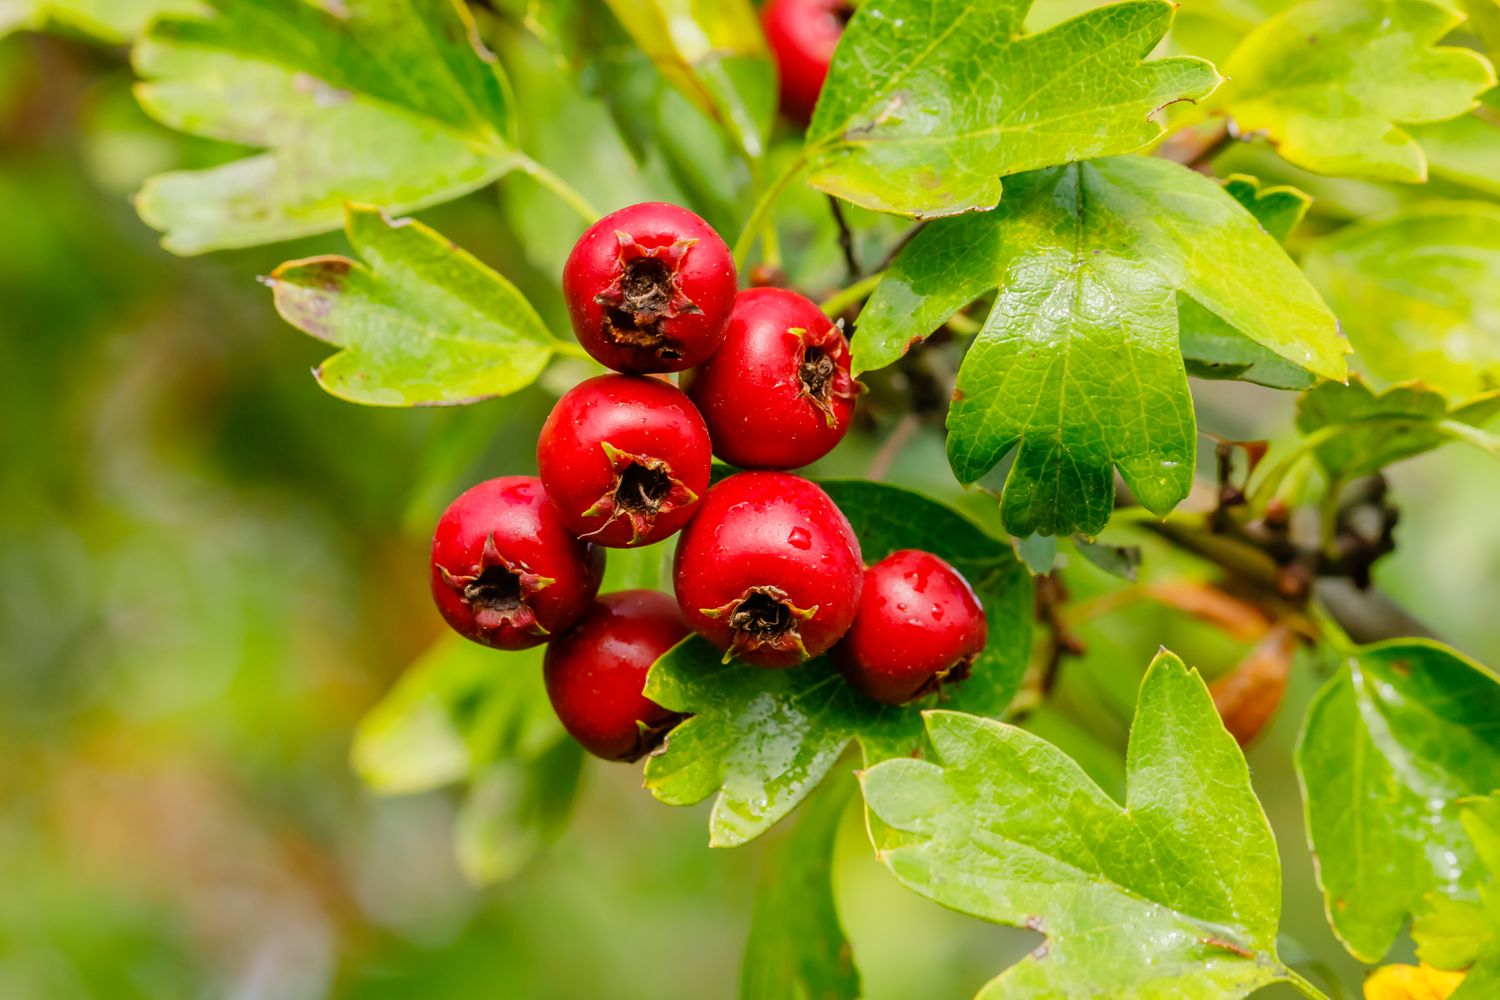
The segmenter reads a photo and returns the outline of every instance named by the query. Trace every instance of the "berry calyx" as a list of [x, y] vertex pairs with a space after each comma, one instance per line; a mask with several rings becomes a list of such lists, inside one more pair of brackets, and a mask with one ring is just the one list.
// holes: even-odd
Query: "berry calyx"
[[498, 649], [517, 650], [538, 645], [571, 624], [589, 607], [602, 579], [604, 551], [572, 536], [538, 478], [515, 476], [489, 480], [466, 491], [449, 506], [437, 523], [431, 553], [430, 584], [439, 611], [453, 629], [472, 641]]
[[658, 373], [685, 370], [710, 356], [720, 344], [738, 283], [730, 250], [709, 224], [687, 209], [664, 203], [642, 203], [613, 212], [588, 229], [573, 248], [563, 270], [563, 288], [577, 340], [593, 358], [613, 370], [630, 373]]
[[653, 749], [681, 716], [659, 706], [642, 693], [651, 664], [690, 633], [675, 602], [667, 595], [647, 589], [603, 594], [573, 627], [550, 644], [544, 657], [544, 679], [550, 702], [567, 732], [589, 752], [609, 760], [634, 761]]
[[608, 374], [581, 382], [558, 401], [542, 428], [537, 449], [540, 478], [571, 532], [606, 547], [629, 547], [650, 544], [670, 536], [688, 522], [709, 485], [711, 449], [707, 427], [695, 407], [681, 391], [660, 379]]
[[847, 631], [856, 611], [863, 574], [859, 544], [846, 518], [822, 489], [802, 477], [777, 472], [747, 472], [733, 475], [711, 488], [692, 522], [683, 530], [674, 559], [674, 584], [678, 602], [689, 625], [725, 653], [725, 661], [736, 658], [761, 667], [790, 667], [825, 652]]
[[855, 9], [850, 0], [770, 0], [762, 10], [762, 23], [778, 69], [781, 111], [789, 118], [804, 125], [810, 121], [840, 38]]
[[846, 434], [852, 422], [856, 396], [865, 388], [851, 377], [849, 345], [842, 332], [809, 299], [786, 289], [756, 288], [738, 294], [723, 344], [717, 353], [687, 377], [685, 389], [708, 425], [715, 453], [726, 462], [746, 468], [787, 469], [807, 465], [828, 453]]
[[980, 602], [963, 576], [948, 563], [930, 552], [898, 550], [865, 571], [857, 618], [833, 654], [849, 683], [871, 699], [896, 706], [926, 696], [944, 685], [962, 680], [986, 643], [987, 623]]

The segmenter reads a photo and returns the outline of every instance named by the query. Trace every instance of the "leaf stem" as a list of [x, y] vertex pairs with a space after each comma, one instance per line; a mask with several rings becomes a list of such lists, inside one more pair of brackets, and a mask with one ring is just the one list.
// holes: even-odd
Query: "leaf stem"
[[1311, 1000], [1329, 1000], [1326, 994], [1315, 986], [1311, 982], [1289, 967], [1283, 965], [1283, 970], [1290, 984]]
[[568, 205], [590, 226], [601, 218], [601, 214], [584, 196], [565, 180], [538, 162], [528, 157], [520, 157], [519, 168], [526, 174], [534, 179]]
[[[805, 157], [799, 156], [762, 192], [734, 246], [734, 259], [737, 268], [743, 268], [751, 248], [771, 221], [771, 214], [776, 202], [790, 184], [802, 171], [806, 164]], [[768, 262], [774, 265], [776, 260], [769, 260], [773, 255], [779, 259], [779, 250], [774, 232], [769, 232], [765, 239]]]
[[828, 316], [837, 317], [855, 304], [869, 297], [884, 276], [885, 272], [877, 272], [865, 277], [821, 302], [819, 307]]

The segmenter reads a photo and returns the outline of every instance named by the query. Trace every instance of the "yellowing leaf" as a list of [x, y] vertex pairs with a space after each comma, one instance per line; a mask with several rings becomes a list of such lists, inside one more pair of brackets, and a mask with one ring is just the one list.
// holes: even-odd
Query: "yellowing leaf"
[[1479, 94], [1495, 84], [1494, 70], [1482, 56], [1468, 49], [1436, 46], [1462, 16], [1426, 0], [1311, 0], [1285, 10], [1250, 33], [1223, 66], [1229, 81], [1213, 99], [1216, 107], [1232, 118], [1241, 134], [1264, 134], [1290, 163], [1319, 173], [1413, 182], [1425, 180], [1428, 168], [1420, 147], [1400, 125], [1442, 121], [1472, 109]]

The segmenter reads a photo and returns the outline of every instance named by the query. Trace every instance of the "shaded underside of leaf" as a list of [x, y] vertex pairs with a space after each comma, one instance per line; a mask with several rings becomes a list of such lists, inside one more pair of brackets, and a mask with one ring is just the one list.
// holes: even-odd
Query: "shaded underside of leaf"
[[808, 133], [806, 155], [811, 165], [810, 183], [829, 193], [878, 211], [928, 218], [992, 207], [1001, 197], [1001, 177], [1048, 166], [1142, 149], [1162, 133], [1152, 114], [1168, 103], [1205, 97], [1220, 81], [1211, 64], [1195, 58], [1145, 59], [1171, 23], [1172, 5], [1158, 0], [1126, 0], [1089, 11], [1048, 31], [1027, 36], [1021, 27], [1030, 0], [882, 0], [861, 5], [843, 36]]

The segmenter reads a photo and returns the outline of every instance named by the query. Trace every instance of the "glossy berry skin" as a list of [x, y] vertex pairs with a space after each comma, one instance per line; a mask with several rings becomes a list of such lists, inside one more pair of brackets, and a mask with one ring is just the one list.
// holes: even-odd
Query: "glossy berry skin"
[[712, 452], [707, 428], [694, 405], [680, 390], [658, 378], [604, 374], [580, 383], [559, 400], [542, 428], [537, 450], [540, 478], [570, 531], [599, 545], [619, 547], [643, 546], [670, 536], [688, 522], [708, 487]]
[[846, 23], [853, 12], [853, 4], [845, 0], [770, 0], [762, 10], [762, 21], [770, 47], [778, 67], [781, 110], [787, 117], [802, 124], [809, 122]]
[[840, 330], [811, 301], [792, 291], [775, 288], [754, 288], [738, 294], [724, 342], [718, 353], [689, 375], [685, 389], [706, 420], [717, 456], [730, 464], [751, 469], [789, 469], [804, 466], [827, 454], [846, 434], [852, 422], [857, 394], [864, 388], [851, 377], [849, 344]]
[[967, 581], [949, 563], [930, 553], [911, 549], [897, 551], [866, 570], [857, 615], [850, 630], [833, 652], [848, 683], [874, 700], [895, 706], [928, 695], [946, 681], [962, 680], [972, 662], [986, 645], [987, 625], [982, 606]]
[[589, 752], [608, 760], [633, 761], [654, 747], [679, 717], [644, 696], [643, 691], [650, 665], [690, 632], [671, 596], [656, 591], [636, 590], [603, 594], [572, 628], [550, 644], [544, 658], [544, 680], [553, 708], [567, 731]]
[[492, 479], [467, 490], [448, 507], [437, 524], [431, 554], [431, 589], [439, 611], [454, 631], [478, 643], [505, 651], [537, 646], [576, 621], [590, 605], [600, 585], [604, 564], [604, 551], [571, 535], [539, 479], [523, 475]]
[[711, 488], [696, 517], [681, 534], [675, 555], [674, 582], [678, 602], [690, 627], [726, 653], [725, 661], [736, 658], [761, 667], [790, 667], [827, 650], [844, 634], [855, 616], [863, 575], [859, 545], [851, 526], [826, 493], [813, 483], [793, 475], [774, 472], [747, 472], [733, 475]]
[[721, 343], [738, 282], [730, 249], [708, 223], [685, 208], [664, 203], [642, 203], [613, 212], [588, 229], [574, 246], [563, 270], [563, 288], [577, 340], [594, 359], [617, 372], [658, 373], [685, 370], [709, 357]]

